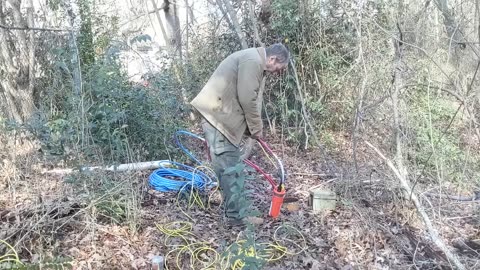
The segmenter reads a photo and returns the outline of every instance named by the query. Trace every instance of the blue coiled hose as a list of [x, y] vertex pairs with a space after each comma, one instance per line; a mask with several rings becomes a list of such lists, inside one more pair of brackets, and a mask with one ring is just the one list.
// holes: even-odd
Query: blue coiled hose
[[[214, 187], [219, 183], [213, 180], [217, 178], [214, 175], [192, 167], [187, 165], [171, 161], [168, 161], [166, 165], [156, 170], [150, 175], [149, 180], [150, 185], [156, 190], [163, 192], [180, 191], [186, 186], [191, 185], [200, 191], [206, 191]], [[195, 162], [200, 165], [203, 164], [197, 158], [184, 147], [179, 138], [179, 135], [186, 135], [200, 140], [204, 142], [205, 141], [202, 137], [184, 130], [180, 130], [175, 133], [175, 140], [178, 147], [190, 157]]]
[[203, 163], [198, 159], [190, 152], [183, 145], [180, 140], [179, 135], [184, 135], [189, 136], [202, 141], [204, 143], [205, 143], [205, 139], [196, 134], [184, 130], [180, 130], [175, 133], [175, 141], [178, 147], [185, 153], [194, 161], [198, 164], [200, 165]]

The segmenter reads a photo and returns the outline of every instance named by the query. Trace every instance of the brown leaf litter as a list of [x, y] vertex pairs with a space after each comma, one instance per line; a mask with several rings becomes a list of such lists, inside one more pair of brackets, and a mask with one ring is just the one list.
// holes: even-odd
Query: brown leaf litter
[[[284, 204], [280, 218], [274, 221], [267, 216], [271, 194], [269, 184], [255, 173], [250, 173], [255, 179], [248, 181], [247, 187], [253, 191], [254, 206], [259, 209], [266, 221], [255, 229], [256, 237], [260, 239], [270, 239], [276, 227], [282, 224], [289, 224], [302, 231], [307, 243], [307, 250], [299, 255], [288, 256], [278, 261], [267, 264], [264, 269], [406, 269], [414, 268], [427, 269], [448, 269], [449, 265], [442, 254], [435, 249], [411, 205], [405, 201], [398, 186], [380, 161], [369, 157], [367, 150], [359, 147], [358, 161], [374, 169], [352, 174], [348, 172], [351, 167], [350, 156], [335, 155], [335, 160], [346, 173], [335, 180], [322, 161], [323, 154], [316, 150], [301, 150], [285, 147], [278, 152], [288, 171], [287, 194], [298, 201]], [[157, 229], [156, 224], [188, 219], [178, 208], [176, 195], [149, 191], [145, 185], [148, 173], [133, 174], [130, 180], [138, 182], [138, 192], [142, 195], [137, 221], [133, 224], [114, 223], [95, 219], [94, 208], [85, 211], [86, 205], [78, 202], [78, 198], [71, 197], [71, 187], [60, 178], [49, 178], [32, 172], [24, 171], [26, 179], [35, 179], [35, 187], [26, 192], [24, 186], [17, 185], [15, 196], [4, 186], [0, 203], [0, 216], [2, 236], [13, 242], [23, 240], [18, 247], [21, 257], [26, 261], [37, 261], [41, 259], [34, 250], [57, 256], [67, 256], [73, 259], [74, 269], [149, 269], [152, 256], [167, 254], [172, 248], [165, 245], [165, 236]], [[478, 247], [479, 229], [478, 204], [470, 202], [453, 202], [438, 198], [427, 199], [422, 197], [429, 213], [441, 235], [450, 245], [455, 246], [465, 264], [474, 266], [478, 261]], [[192, 217], [193, 233], [209, 243], [212, 247], [221, 251], [235, 241], [240, 230], [227, 228], [221, 209], [217, 202], [209, 209], [191, 208], [186, 211]], [[313, 214], [308, 203], [309, 189], [314, 186], [325, 187], [338, 193], [340, 199], [336, 210], [322, 214]], [[348, 140], [344, 139], [343, 143], [338, 144], [339, 153], [347, 153], [351, 146]], [[279, 144], [272, 144], [273, 149], [281, 149]], [[341, 142], [344, 136], [340, 135], [337, 141]], [[256, 156], [258, 162], [267, 162]], [[268, 168], [267, 163], [260, 164]]]

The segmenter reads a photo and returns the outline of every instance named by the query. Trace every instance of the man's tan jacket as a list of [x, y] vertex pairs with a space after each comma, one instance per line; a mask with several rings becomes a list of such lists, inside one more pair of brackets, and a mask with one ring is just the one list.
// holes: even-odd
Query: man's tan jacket
[[255, 134], [263, 129], [260, 109], [257, 107], [262, 105], [257, 103], [258, 95], [258, 91], [262, 80], [266, 62], [265, 48], [250, 48], [233, 53], [221, 62], [199, 94], [191, 101], [191, 105], [195, 107], [199, 113], [217, 129], [233, 144], [238, 147], [241, 141], [243, 134], [248, 130], [248, 134]]

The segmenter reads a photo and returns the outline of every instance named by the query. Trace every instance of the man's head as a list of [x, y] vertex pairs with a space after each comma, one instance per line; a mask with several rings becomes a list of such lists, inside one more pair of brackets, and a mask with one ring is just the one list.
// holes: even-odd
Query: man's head
[[279, 43], [276, 43], [266, 48], [266, 66], [265, 70], [269, 72], [276, 73], [278, 73], [282, 71], [288, 66], [289, 58], [289, 53], [285, 46]]

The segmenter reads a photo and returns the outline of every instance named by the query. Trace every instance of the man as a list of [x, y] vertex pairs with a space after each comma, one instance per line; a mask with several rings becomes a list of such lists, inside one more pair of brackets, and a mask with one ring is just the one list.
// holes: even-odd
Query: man
[[202, 116], [202, 125], [209, 148], [212, 161], [212, 166], [218, 177], [222, 194], [225, 204], [226, 216], [230, 219], [230, 223], [234, 225], [240, 225], [246, 222], [260, 223], [262, 219], [247, 217], [245, 209], [248, 205], [244, 193], [244, 177], [242, 168], [241, 153], [239, 149], [239, 145], [244, 134], [256, 139], [262, 138], [263, 124], [261, 118], [260, 104], [257, 100], [263, 98], [258, 95], [259, 88], [265, 72], [278, 73], [287, 67], [289, 60], [289, 51], [281, 44], [274, 44], [266, 48], [252, 48], [239, 51], [232, 54], [222, 61], [199, 94], [190, 102]]

